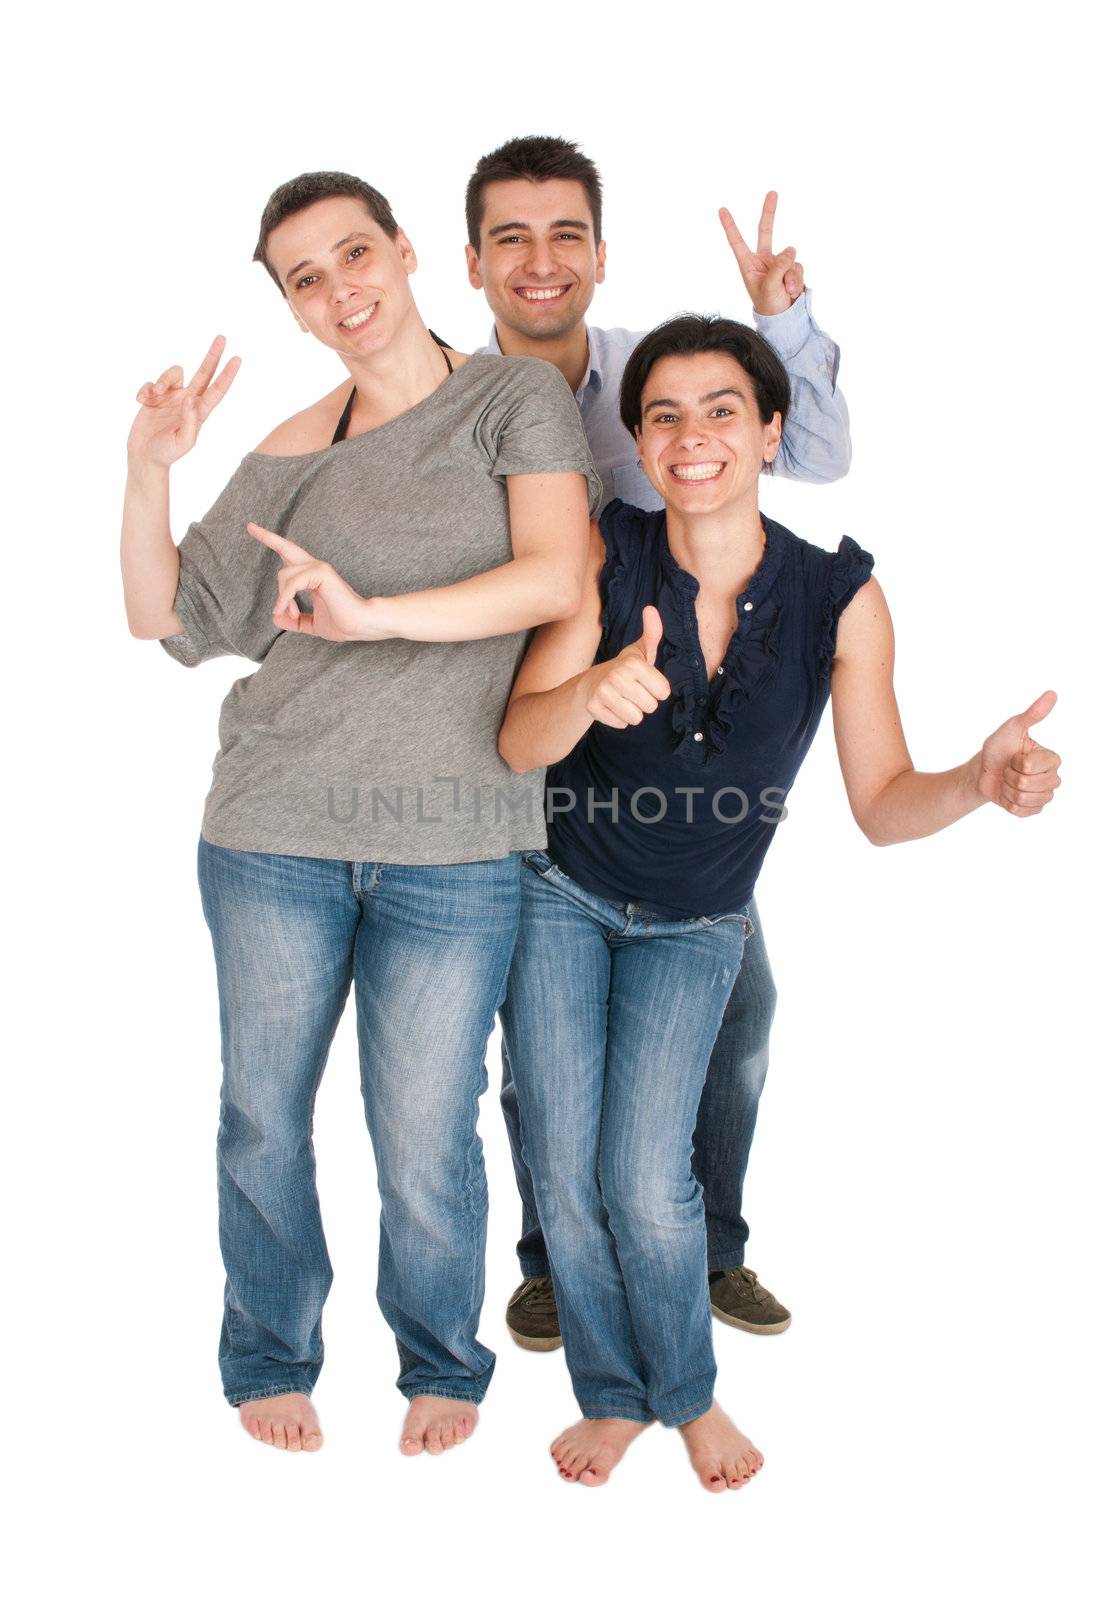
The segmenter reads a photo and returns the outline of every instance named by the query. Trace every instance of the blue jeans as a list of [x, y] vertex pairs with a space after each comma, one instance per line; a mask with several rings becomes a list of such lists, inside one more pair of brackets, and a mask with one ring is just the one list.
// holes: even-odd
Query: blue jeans
[[[751, 900], [748, 912], [758, 935], [749, 942], [712, 1052], [698, 1114], [694, 1139], [693, 1172], [702, 1186], [707, 1226], [709, 1268], [716, 1271], [743, 1265], [749, 1230], [742, 1211], [744, 1182], [756, 1124], [759, 1100], [768, 1070], [770, 1033], [777, 996], [756, 903]], [[523, 1154], [520, 1121], [509, 1046], [505, 1035], [502, 1049], [503, 1071], [501, 1099], [522, 1207], [522, 1230], [517, 1253], [524, 1278], [550, 1275], [549, 1261], [535, 1202], [532, 1180]]]
[[217, 1147], [221, 1245], [227, 1277], [220, 1358], [225, 1394], [232, 1404], [292, 1391], [312, 1392], [322, 1364], [321, 1314], [332, 1278], [316, 1192], [312, 1129], [315, 1095], [352, 982], [354, 986], [363, 1100], [376, 1161], [381, 1204], [378, 1300], [400, 1348], [400, 1391], [480, 1402], [490, 1379], [495, 1356], [476, 1339], [484, 1285], [487, 1194], [481, 1143], [476, 1132], [478, 1100], [486, 1085], [485, 1049], [502, 998], [519, 919], [519, 855], [467, 864], [414, 867], [237, 851], [199, 840], [198, 865], [204, 914], [212, 934], [218, 978], [224, 1075]]
[[539, 1219], [548, 1245], [566, 1358], [577, 1398], [586, 1417], [617, 1416], [677, 1425], [703, 1414], [711, 1405], [715, 1375], [708, 1292], [703, 1192], [691, 1169], [693, 1131], [709, 1059], [743, 955], [748, 920], [745, 912], [673, 922], [601, 899], [578, 886], [540, 851], [525, 854], [519, 935], [501, 1018], [510, 1053], [523, 1133], [523, 1155], [532, 1177]]

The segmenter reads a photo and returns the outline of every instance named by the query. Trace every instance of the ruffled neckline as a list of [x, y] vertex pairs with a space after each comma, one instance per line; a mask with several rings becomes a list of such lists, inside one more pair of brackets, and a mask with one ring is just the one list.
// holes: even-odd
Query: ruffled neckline
[[762, 514], [761, 519], [765, 540], [761, 561], [736, 602], [736, 627], [721, 663], [709, 685], [700, 646], [695, 606], [700, 587], [697, 578], [680, 566], [670, 550], [665, 522], [661, 526], [659, 543], [663, 637], [659, 647], [658, 666], [672, 686], [671, 713], [673, 730], [679, 736], [674, 755], [689, 766], [710, 765], [725, 751], [738, 707], [772, 676], [779, 659], [778, 634], [783, 605], [773, 591], [785, 558], [783, 529]]

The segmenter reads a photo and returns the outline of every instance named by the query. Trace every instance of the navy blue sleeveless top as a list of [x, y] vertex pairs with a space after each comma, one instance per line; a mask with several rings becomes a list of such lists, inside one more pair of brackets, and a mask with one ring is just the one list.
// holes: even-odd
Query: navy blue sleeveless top
[[620, 903], [631, 901], [668, 919], [721, 914], [746, 907], [784, 805], [828, 701], [838, 618], [873, 570], [873, 557], [845, 536], [836, 553], [824, 551], [762, 515], [765, 545], [761, 562], [737, 604], [738, 625], [716, 674], [708, 682], [694, 613], [699, 581], [678, 565], [668, 546], [664, 511], [647, 512], [615, 499], [600, 516], [607, 557], [600, 576], [603, 632], [595, 660], [609, 660], [641, 636], [643, 606], [657, 605], [664, 629], [655, 664], [671, 684], [672, 695], [638, 725], [616, 730], [595, 722], [568, 756], [547, 770], [548, 854], [561, 869], [590, 892]]

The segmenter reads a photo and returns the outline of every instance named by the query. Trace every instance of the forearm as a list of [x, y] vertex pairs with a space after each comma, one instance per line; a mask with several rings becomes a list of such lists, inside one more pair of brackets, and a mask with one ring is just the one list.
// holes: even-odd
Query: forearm
[[581, 604], [580, 579], [563, 561], [528, 555], [516, 558], [499, 567], [449, 586], [389, 597], [373, 597], [366, 601], [367, 638], [396, 637], [422, 641], [465, 641], [524, 631], [546, 622], [573, 616]]
[[978, 754], [956, 768], [940, 773], [918, 772], [913, 769], [902, 772], [888, 782], [857, 815], [857, 821], [871, 842], [877, 845], [889, 845], [929, 836], [958, 821], [988, 802], [978, 789], [982, 756]]
[[851, 455], [848, 408], [836, 381], [840, 355], [837, 345], [816, 325], [810, 311], [809, 291], [805, 291], [789, 310], [773, 315], [754, 314], [757, 329], [773, 347], [789, 374], [790, 405], [774, 470], [779, 475], [810, 482], [832, 482], [844, 476], [849, 470]]
[[129, 463], [121, 539], [121, 564], [128, 624], [133, 635], [145, 639], [163, 638], [184, 631], [173, 610], [179, 579], [179, 554], [172, 537], [169, 518], [169, 468]]
[[499, 737], [499, 752], [513, 771], [521, 773], [558, 762], [571, 751], [591, 726], [594, 719], [587, 709], [587, 702], [593, 690], [598, 668], [592, 667], [551, 690], [519, 696], [509, 705]]

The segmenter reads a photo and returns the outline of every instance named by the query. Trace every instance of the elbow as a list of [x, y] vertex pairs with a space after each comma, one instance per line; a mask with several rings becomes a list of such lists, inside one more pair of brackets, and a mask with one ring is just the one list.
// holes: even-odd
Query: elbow
[[579, 613], [583, 600], [583, 575], [578, 573], [567, 574], [560, 569], [543, 576], [538, 596], [538, 603], [540, 614], [539, 623], [571, 620]]
[[508, 719], [501, 729], [497, 747], [501, 758], [514, 774], [523, 775], [541, 764], [530, 759], [520, 740], [514, 733]]

